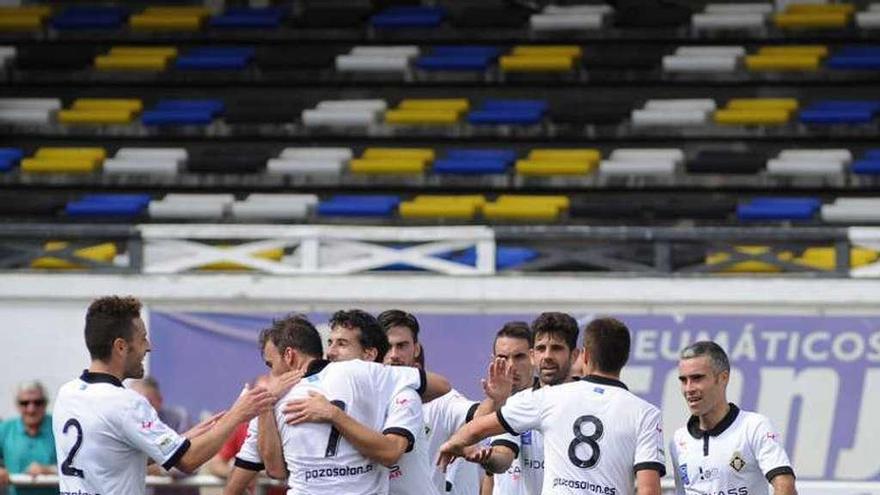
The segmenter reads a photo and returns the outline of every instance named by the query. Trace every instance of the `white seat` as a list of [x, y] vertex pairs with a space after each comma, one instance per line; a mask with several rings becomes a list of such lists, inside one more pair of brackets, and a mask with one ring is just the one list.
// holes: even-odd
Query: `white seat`
[[273, 202], [269, 201], [263, 202], [240, 201], [232, 204], [230, 210], [231, 216], [236, 219], [241, 220], [263, 220], [267, 219], [278, 220], [295, 220], [307, 218], [309, 211], [309, 206], [301, 202]]
[[41, 124], [49, 124], [52, 119], [52, 111], [47, 109], [7, 108], [0, 108], [0, 122], [6, 123], [38, 125]]
[[0, 98], [0, 109], [19, 109], [42, 110], [60, 110], [62, 106], [61, 100], [56, 98]]
[[738, 58], [734, 56], [676, 55], [663, 56], [662, 63], [663, 70], [667, 72], [690, 73], [721, 72], [732, 72], [736, 70], [738, 62]]
[[757, 13], [722, 13], [718, 14], [712, 13], [710, 14], [693, 14], [691, 21], [692, 26], [696, 29], [759, 29], [765, 27], [765, 14]]
[[630, 176], [637, 175], [641, 176], [648, 175], [673, 175], [676, 171], [676, 166], [674, 162], [660, 160], [651, 162], [639, 161], [626, 161], [602, 160], [599, 166], [599, 174], [606, 176], [616, 176], [625, 175]]
[[696, 56], [743, 56], [747, 53], [745, 47], [741, 46], [679, 46], [674, 53], [675, 55]]
[[371, 55], [367, 56], [361, 55], [338, 55], [335, 60], [335, 66], [338, 71], [345, 72], [405, 72], [409, 67], [409, 58], [406, 56], [401, 56]]
[[845, 223], [849, 224], [858, 223], [876, 223], [880, 222], [880, 209], [877, 205], [863, 206], [846, 206], [834, 204], [832, 205], [822, 205], [820, 212], [820, 216], [823, 221], [830, 223]]
[[313, 194], [300, 194], [278, 193], [252, 193], [247, 196], [245, 200], [249, 202], [263, 202], [286, 203], [303, 203], [310, 207], [313, 207], [317, 205], [319, 200], [318, 196]]
[[784, 160], [809, 160], [813, 161], [817, 160], [838, 162], [842, 164], [849, 164], [853, 159], [853, 155], [851, 151], [847, 149], [788, 149], [780, 151], [778, 158]]
[[620, 148], [613, 151], [608, 158], [611, 161], [634, 162], [648, 162], [665, 161], [680, 164], [684, 162], [685, 156], [683, 150], [672, 148]]
[[420, 56], [420, 47], [413, 45], [397, 45], [395, 46], [354, 46], [349, 52], [350, 55], [366, 56], [403, 56], [409, 58], [414, 58]]
[[530, 25], [533, 30], [538, 31], [582, 30], [591, 29], [601, 29], [603, 24], [604, 14], [598, 13], [579, 13], [575, 14], [535, 14], [530, 17]]
[[788, 160], [771, 159], [767, 161], [766, 167], [767, 173], [771, 175], [792, 176], [833, 176], [842, 175], [845, 170], [845, 165], [839, 162], [833, 161]]
[[869, 198], [857, 197], [837, 197], [833, 204], [837, 206], [845, 207], [869, 207], [877, 209], [880, 213], [880, 198], [874, 197]]
[[691, 110], [714, 111], [717, 107], [715, 100], [710, 98], [701, 98], [697, 99], [653, 99], [646, 101], [643, 108], [649, 110]]
[[177, 160], [160, 158], [161, 159], [133, 158], [112, 158], [104, 160], [102, 169], [104, 174], [128, 174], [151, 175], [176, 175], [179, 170], [179, 163]]
[[353, 109], [366, 110], [383, 111], [387, 110], [388, 106], [387, 101], [380, 99], [352, 99], [348, 100], [326, 100], [319, 102], [315, 108], [318, 109], [330, 109], [355, 110]]
[[744, 2], [740, 3], [712, 3], [705, 6], [704, 13], [754, 13], [769, 14], [774, 11], [774, 7], [772, 3], [760, 2]]
[[682, 110], [664, 109], [646, 109], [632, 111], [631, 118], [633, 125], [638, 126], [671, 126], [694, 125], [702, 125], [707, 123], [709, 112], [702, 110], [692, 110], [686, 109]]
[[368, 126], [377, 122], [379, 112], [371, 109], [332, 109], [319, 109], [303, 110], [302, 117], [303, 124], [310, 127], [315, 126], [356, 127]]
[[592, 14], [590, 13], [607, 14], [611, 13], [615, 10], [610, 5], [604, 4], [591, 4], [589, 5], [547, 5], [541, 12], [545, 14]]
[[271, 174], [284, 175], [328, 176], [338, 176], [343, 173], [346, 162], [341, 160], [314, 158], [274, 158], [267, 161], [267, 172]]
[[287, 147], [279, 154], [278, 158], [292, 159], [296, 158], [301, 159], [315, 159], [338, 160], [343, 161], [352, 159], [354, 155], [351, 148], [339, 147]]
[[855, 19], [856, 25], [862, 28], [876, 28], [880, 27], [880, 10], [871, 10], [867, 12], [860, 12], [856, 14]]
[[117, 149], [115, 156], [116, 158], [125, 159], [131, 158], [146, 159], [159, 159], [174, 160], [181, 164], [185, 163], [188, 159], [188, 150], [184, 148], [152, 148], [130, 147]]
[[213, 193], [209, 194], [191, 193], [168, 193], [162, 199], [163, 202], [169, 202], [195, 204], [208, 203], [212, 204], [229, 205], [235, 200], [235, 196], [230, 193]]
[[158, 201], [151, 201], [148, 206], [148, 212], [150, 217], [156, 219], [181, 220], [217, 220], [222, 219], [226, 211], [227, 206], [225, 203], [209, 202], [198, 202], [168, 201], [163, 199]]
[[16, 47], [10, 46], [0, 46], [0, 65], [4, 65], [9, 61], [13, 60], [17, 56], [17, 51]]

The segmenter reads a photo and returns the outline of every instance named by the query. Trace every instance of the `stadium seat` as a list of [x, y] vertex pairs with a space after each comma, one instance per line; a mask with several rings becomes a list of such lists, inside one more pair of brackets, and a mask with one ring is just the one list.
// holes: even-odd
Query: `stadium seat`
[[230, 194], [168, 194], [160, 200], [152, 200], [147, 207], [150, 218], [158, 220], [209, 221], [215, 221], [223, 218], [234, 200], [234, 196]]
[[[530, 11], [515, 4], [506, 4], [500, 5], [477, 3], [464, 3], [464, 6], [451, 12], [451, 23], [460, 28], [520, 28], [528, 22]], [[457, 5], [453, 3], [453, 8]]]
[[122, 26], [129, 14], [127, 8], [116, 6], [72, 6], [65, 9], [65, 10], [51, 19], [51, 26], [57, 30], [81, 30], [104, 29], [114, 29]]
[[722, 125], [781, 125], [789, 122], [792, 111], [797, 108], [797, 100], [780, 98], [740, 98], [730, 100], [725, 107], [715, 112], [713, 118], [715, 123]]
[[653, 99], [645, 102], [641, 109], [636, 109], [631, 112], [631, 121], [634, 126], [673, 126], [704, 125], [708, 120], [709, 115], [715, 108], [715, 101], [711, 99]]
[[371, 174], [424, 174], [429, 162], [434, 159], [434, 151], [430, 149], [400, 148], [367, 148], [361, 157], [350, 161], [349, 168], [352, 173]]
[[97, 171], [106, 157], [106, 151], [102, 148], [43, 147], [38, 149], [32, 158], [23, 158], [20, 166], [23, 173], [57, 173], [74, 174], [91, 173]]
[[866, 124], [872, 122], [875, 116], [880, 110], [880, 101], [834, 100], [825, 100], [813, 103], [802, 110], [799, 115], [799, 122], [807, 124]]
[[283, 11], [278, 8], [267, 7], [261, 8], [234, 7], [228, 8], [221, 14], [210, 18], [208, 25], [213, 28], [226, 28], [241, 29], [245, 28], [262, 29], [273, 29], [279, 27], [283, 16]]
[[319, 203], [317, 209], [317, 215], [322, 216], [361, 217], [392, 217], [396, 211], [401, 199], [397, 196], [363, 195], [365, 196], [336, 195]]
[[573, 69], [576, 61], [582, 54], [581, 48], [575, 45], [567, 46], [560, 46], [520, 45], [514, 47], [508, 55], [502, 56], [499, 60], [499, 65], [502, 71], [509, 72], [567, 72]]
[[373, 28], [380, 29], [423, 28], [432, 28], [437, 27], [442, 23], [445, 16], [445, 11], [440, 7], [414, 6], [401, 6], [397, 7], [391, 7], [371, 17], [370, 24]]
[[74, 101], [70, 109], [60, 111], [57, 117], [59, 122], [65, 124], [127, 124], [133, 121], [135, 116], [143, 107], [142, 101], [135, 99], [87, 98], [79, 98]]
[[738, 205], [737, 210], [737, 218], [744, 221], [779, 220], [799, 221], [812, 220], [822, 204], [816, 198], [754, 198]]
[[474, 125], [535, 125], [540, 123], [549, 105], [544, 101], [538, 100], [486, 100], [477, 108], [469, 113], [467, 118], [468, 122]]
[[249, 47], [202, 47], [187, 50], [178, 56], [175, 62], [175, 68], [186, 70], [241, 70], [247, 67], [254, 56], [255, 50]]
[[741, 57], [745, 55], [745, 49], [740, 46], [712, 46], [698, 47], [682, 46], [677, 48], [674, 54], [663, 56], [662, 61], [663, 71], [677, 73], [721, 73], [732, 72], [737, 69]]
[[765, 27], [769, 12], [765, 12], [760, 8], [752, 9], [721, 9], [713, 8], [713, 5], [708, 5], [702, 13], [694, 13], [691, 18], [691, 24], [692, 28], [698, 31], [717, 31], [740, 30], [759, 30]]
[[531, 176], [578, 175], [586, 175], [595, 171], [601, 158], [601, 152], [596, 149], [532, 149], [525, 159], [516, 161], [515, 168], [518, 175]]
[[24, 156], [24, 152], [19, 148], [0, 148], [0, 171], [7, 172], [16, 167], [20, 162]]
[[435, 161], [432, 168], [433, 173], [438, 174], [472, 175], [495, 174], [505, 174], [516, 159], [516, 152], [512, 150], [490, 149], [451, 149]]
[[130, 29], [141, 31], [198, 31], [201, 27], [203, 20], [209, 15], [209, 11], [204, 7], [194, 6], [149, 6], [142, 13], [133, 15], [129, 19]]
[[499, 55], [501, 50], [496, 47], [479, 45], [473, 46], [464, 45], [462, 46], [437, 46], [432, 48], [429, 53], [418, 58], [414, 63], [417, 68], [428, 71], [483, 71], [489, 67]]
[[94, 65], [97, 70], [106, 71], [160, 71], [166, 69], [171, 59], [175, 58], [178, 53], [176, 47], [166, 46], [152, 46], [148, 47], [130, 46], [113, 46], [107, 54], [95, 56]]
[[107, 217], [118, 218], [133, 218], [142, 214], [146, 209], [151, 199], [149, 195], [143, 194], [92, 194], [68, 203], [65, 209], [67, 215], [72, 218], [103, 218]]
[[469, 103], [467, 99], [459, 99], [452, 98], [448, 99], [403, 99], [395, 109], [389, 110], [385, 113], [385, 122], [389, 124], [410, 125], [449, 125], [457, 123], [460, 119], [461, 114], [469, 109]]
[[822, 205], [820, 215], [823, 221], [829, 223], [856, 224], [871, 224], [880, 223], [880, 199], [876, 198], [844, 197], [838, 197], [832, 203]]
[[348, 148], [285, 148], [277, 158], [270, 159], [267, 163], [267, 172], [280, 175], [323, 176], [336, 177], [340, 176], [353, 156], [352, 150]]
[[214, 146], [192, 154], [186, 165], [186, 170], [192, 173], [221, 174], [257, 174], [265, 171], [266, 162], [269, 158], [270, 152], [262, 148], [234, 147], [226, 147]]
[[828, 47], [820, 45], [784, 45], [782, 46], [763, 46], [759, 48], [756, 54], [747, 56], [745, 60], [745, 65], [748, 70], [753, 71], [817, 71], [820, 67], [821, 61], [828, 53]]
[[573, 5], [569, 6], [549, 5], [542, 12], [534, 14], [529, 18], [529, 23], [532, 30], [538, 32], [547, 32], [595, 30], [603, 27], [606, 15], [612, 13], [613, 9], [608, 5]]
[[562, 196], [537, 196], [515, 195], [501, 195], [493, 202], [483, 205], [483, 216], [490, 220], [551, 221], [557, 221], [560, 216], [570, 205], [569, 198]]
[[827, 66], [832, 69], [849, 70], [875, 70], [880, 69], [880, 47], [876, 46], [849, 46], [836, 51], [827, 62]]
[[847, 166], [852, 160], [852, 155], [849, 150], [841, 149], [794, 149], [790, 150], [782, 150], [775, 159], [767, 160], [767, 174], [786, 176], [841, 176], [845, 173]]
[[30, 125], [40, 125], [50, 123], [54, 112], [61, 109], [61, 103], [60, 99], [52, 98], [0, 98], [0, 123], [4, 123]]
[[599, 174], [605, 176], [667, 176], [675, 174], [683, 161], [684, 153], [678, 149], [618, 149], [613, 151], [607, 160], [603, 160], [599, 165]]
[[216, 116], [224, 110], [224, 103], [219, 100], [201, 100], [197, 99], [187, 100], [181, 99], [179, 100], [160, 100], [152, 109], [145, 111], [142, 115], [141, 120], [144, 125], [162, 126], [171, 125], [209, 125]]
[[304, 110], [301, 116], [303, 124], [308, 127], [320, 127], [324, 126], [335, 127], [364, 127], [378, 123], [380, 117], [387, 108], [387, 103], [380, 99], [369, 99], [367, 100], [327, 100], [319, 102], [316, 108]]
[[[78, 263], [74, 261], [51, 256], [42, 256], [31, 261], [30, 268], [43, 269], [83, 269], [89, 267], [84, 261], [90, 261], [107, 264], [112, 262], [118, 253], [117, 246], [113, 243], [103, 243], [95, 245], [89, 246], [77, 249], [73, 251], [73, 258], [78, 258], [84, 262]], [[44, 244], [43, 249], [46, 252], [59, 251], [68, 248], [69, 243], [62, 241], [51, 241]]]
[[17, 55], [17, 48], [13, 46], [0, 46], [0, 69], [3, 69], [12, 64], [15, 59]]
[[51, 7], [48, 5], [29, 5], [25, 6], [6, 6], [0, 7], [0, 31], [33, 31], [41, 28], [44, 20], [51, 14]]
[[295, 26], [309, 28], [361, 28], [372, 11], [370, 5], [360, 5], [349, 2], [327, 2], [306, 3], [300, 14], [294, 21]]
[[826, 29], [843, 28], [847, 26], [855, 7], [851, 4], [789, 4], [783, 12], [774, 15], [774, 24], [780, 29]]
[[765, 168], [766, 157], [759, 153], [755, 152], [727, 151], [717, 150], [705, 150], [698, 153], [686, 163], [686, 172], [693, 174], [756, 174]]
[[399, 210], [401, 218], [416, 219], [428, 219], [426, 218], [472, 220], [486, 202], [486, 198], [480, 195], [470, 196], [453, 196], [419, 195], [412, 200], [400, 203]]
[[232, 203], [230, 211], [232, 219], [243, 221], [252, 221], [271, 220], [286, 221], [306, 219], [311, 211], [318, 203], [318, 196], [310, 194], [251, 194], [243, 200]]

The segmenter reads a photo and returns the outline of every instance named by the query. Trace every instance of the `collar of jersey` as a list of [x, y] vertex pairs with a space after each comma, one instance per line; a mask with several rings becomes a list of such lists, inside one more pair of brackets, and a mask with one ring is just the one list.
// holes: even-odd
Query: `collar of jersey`
[[628, 387], [622, 382], [618, 380], [601, 376], [595, 375], [587, 375], [579, 379], [588, 382], [602, 385], [618, 387], [628, 391]]
[[123, 386], [122, 382], [116, 377], [110, 374], [102, 373], [94, 373], [87, 370], [84, 370], [80, 378], [84, 382], [93, 384], [98, 383], [107, 383], [122, 388]]
[[308, 377], [316, 374], [322, 371], [330, 362], [326, 360], [322, 359], [317, 359], [310, 362], [307, 368], [306, 372], [303, 377]]
[[710, 436], [718, 436], [731, 426], [739, 414], [739, 409], [734, 403], [729, 403], [730, 407], [729, 411], [716, 426], [709, 430], [704, 431], [699, 428], [699, 418], [696, 416], [691, 416], [687, 424], [687, 428], [690, 435], [696, 439], [700, 439], [707, 435]]

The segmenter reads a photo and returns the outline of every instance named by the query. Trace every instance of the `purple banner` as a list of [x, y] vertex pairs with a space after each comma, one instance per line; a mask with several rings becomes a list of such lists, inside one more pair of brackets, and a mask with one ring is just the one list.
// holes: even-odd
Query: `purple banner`
[[[662, 408], [667, 437], [688, 418], [677, 381], [677, 352], [694, 340], [713, 339], [727, 349], [734, 367], [728, 397], [742, 407], [768, 415], [783, 436], [800, 478], [807, 479], [880, 480], [880, 422], [875, 421], [880, 415], [880, 317], [842, 317], [733, 315], [618, 315], [633, 331], [633, 348], [624, 378], [634, 392]], [[149, 319], [153, 351], [150, 364], [152, 374], [160, 381], [167, 403], [186, 407], [192, 414], [224, 408], [239, 392], [243, 383], [266, 371], [258, 349], [257, 334], [277, 315], [165, 312], [153, 310]], [[419, 314], [428, 368], [449, 377], [456, 388], [476, 400], [481, 396], [479, 381], [488, 365], [494, 332], [509, 320], [532, 321], [534, 314]], [[313, 322], [326, 323], [328, 314], [310, 314]], [[585, 324], [589, 316], [578, 319]]]

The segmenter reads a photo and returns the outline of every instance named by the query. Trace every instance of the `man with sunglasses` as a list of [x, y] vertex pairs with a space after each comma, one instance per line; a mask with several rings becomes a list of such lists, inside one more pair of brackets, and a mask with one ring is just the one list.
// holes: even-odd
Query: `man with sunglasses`
[[[22, 473], [34, 475], [45, 474], [54, 474], [56, 470], [56, 456], [51, 415], [47, 415], [47, 400], [44, 388], [39, 381], [30, 381], [20, 384], [16, 396], [16, 403], [20, 416], [0, 423], [0, 454], [5, 464], [5, 468], [0, 468], [0, 487], [9, 484], [9, 473]], [[9, 495], [47, 495], [58, 492], [51, 487], [36, 488], [30, 487], [9, 487]]]

